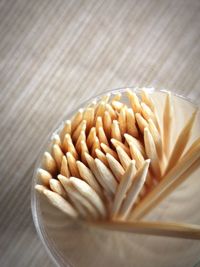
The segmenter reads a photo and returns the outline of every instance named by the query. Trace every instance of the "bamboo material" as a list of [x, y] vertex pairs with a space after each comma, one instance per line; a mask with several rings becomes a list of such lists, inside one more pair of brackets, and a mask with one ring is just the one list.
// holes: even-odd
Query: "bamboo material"
[[92, 203], [104, 219], [106, 217], [107, 213], [106, 208], [104, 204], [99, 196], [96, 192], [96, 191], [91, 188], [87, 183], [77, 178], [73, 177], [71, 177], [70, 180], [71, 181], [73, 186], [79, 191], [81, 195], [87, 199], [90, 203]]
[[101, 150], [97, 149], [95, 151], [97, 158], [103, 162], [108, 168], [109, 166], [106, 156]]
[[120, 146], [130, 157], [130, 151], [128, 147], [121, 142], [113, 138], [112, 137], [111, 142], [114, 146], [116, 148], [118, 146]]
[[171, 155], [169, 161], [166, 171], [167, 174], [172, 168], [173, 168], [180, 158], [183, 153], [186, 146], [188, 142], [189, 138], [191, 134], [192, 127], [195, 119], [196, 118], [197, 110], [192, 114], [192, 115], [190, 119], [187, 122], [185, 126], [180, 133], [175, 144]]
[[37, 177], [39, 181], [39, 182], [48, 187], [49, 186], [49, 182], [52, 177], [52, 175], [47, 171], [40, 168], [37, 170]]
[[125, 151], [119, 146], [116, 147], [116, 148], [118, 156], [120, 160], [121, 164], [125, 170], [127, 169], [131, 161], [131, 159]]
[[105, 153], [109, 153], [110, 154], [115, 158], [118, 160], [118, 157], [116, 152], [108, 146], [103, 143], [101, 143], [101, 147]]
[[143, 156], [144, 158], [146, 155], [144, 145], [137, 139], [134, 137], [128, 134], [124, 134], [124, 136], [126, 140], [130, 147], [131, 143], [132, 144], [136, 146]]
[[144, 140], [146, 153], [148, 158], [151, 159], [151, 166], [154, 174], [157, 179], [160, 179], [161, 175], [161, 171], [159, 163], [159, 158], [157, 153], [155, 144], [152, 136], [148, 128], [145, 128], [144, 131]]
[[68, 152], [72, 153], [75, 158], [78, 159], [78, 154], [71, 138], [71, 135], [70, 134], [66, 134], [63, 141], [63, 149], [65, 153]]
[[[46, 197], [51, 204], [60, 210], [67, 215], [71, 217], [76, 218], [78, 217], [78, 213], [77, 212], [70, 203], [57, 193], [51, 191], [47, 189], [44, 189], [42, 192]], [[36, 188], [37, 190], [37, 185]]]
[[88, 149], [90, 149], [91, 148], [96, 137], [96, 128], [94, 127], [93, 126], [90, 130], [89, 135], [88, 133], [87, 141], [86, 141]]
[[126, 109], [126, 113], [127, 129], [127, 133], [137, 138], [139, 135], [138, 130], [136, 124], [135, 116], [133, 110], [131, 108], [127, 108], [129, 109]]
[[196, 225], [183, 223], [165, 222], [148, 222], [146, 221], [120, 222], [100, 221], [98, 222], [89, 222], [90, 225], [94, 227], [98, 227], [106, 229], [112, 231], [116, 231], [132, 233], [158, 236], [162, 236], [178, 238], [191, 239], [200, 240], [200, 226]]
[[47, 171], [53, 176], [55, 175], [57, 171], [57, 167], [56, 162], [52, 156], [49, 152], [45, 152], [43, 156], [43, 160], [42, 164], [43, 168]]
[[109, 142], [108, 141], [105, 133], [103, 127], [99, 127], [98, 130], [98, 136], [100, 143], [103, 143], [107, 145], [108, 146], [109, 146]]
[[97, 193], [101, 195], [102, 190], [101, 189], [101, 188], [96, 180], [96, 179], [91, 170], [80, 161], [76, 161], [77, 165], [81, 178], [87, 182]]
[[50, 189], [55, 192], [62, 196], [62, 197], [66, 198], [67, 196], [66, 192], [63, 187], [61, 183], [56, 179], [50, 179], [49, 181]]
[[83, 111], [84, 111], [83, 109], [79, 109], [77, 113], [75, 115], [71, 122], [71, 132], [72, 134], [81, 122], [83, 118]]
[[117, 119], [117, 115], [115, 111], [110, 104], [107, 103], [106, 105], [106, 109], [109, 113], [111, 118], [111, 120], [113, 120]]
[[67, 159], [70, 172], [71, 176], [80, 177], [80, 176], [77, 165], [76, 164], [76, 160], [72, 154], [71, 152], [67, 152], [66, 155]]
[[109, 112], [107, 111], [105, 111], [103, 118], [103, 127], [106, 135], [108, 139], [110, 139], [111, 131], [110, 125], [112, 124], [112, 120]]
[[145, 89], [144, 88], [141, 92], [142, 101], [147, 105], [148, 105], [150, 109], [154, 112], [155, 112], [155, 105], [153, 101]]
[[157, 206], [165, 199], [174, 191], [176, 190], [178, 186], [179, 186], [189, 177], [200, 167], [200, 159], [199, 159], [194, 162], [196, 163], [193, 163], [191, 167], [190, 167], [181, 175], [176, 179], [164, 190], [163, 190], [162, 194], [161, 194], [157, 197], [155, 201], [154, 201], [149, 205], [148, 209], [145, 213], [145, 214], [143, 212], [143, 216], [145, 215], [151, 211]]
[[141, 108], [139, 100], [136, 94], [129, 89], [127, 89], [127, 94], [130, 101], [131, 106], [134, 112], [137, 113], [141, 111]]
[[158, 198], [169, 185], [173, 182], [192, 166], [195, 162], [200, 156], [200, 144], [199, 144], [190, 151], [180, 160], [178, 164], [167, 173], [156, 187], [151, 191], [149, 193], [138, 205], [133, 211], [131, 217], [132, 219], [136, 219], [140, 218], [149, 212], [150, 212], [151, 209], [149, 208], [153, 202], [155, 202]]
[[99, 182], [106, 191], [109, 194], [113, 196], [114, 196], [117, 186], [117, 183], [115, 178], [111, 172], [99, 159], [95, 159], [96, 168], [97, 168], [99, 175]]
[[119, 122], [117, 120], [113, 120], [111, 128], [111, 137], [121, 142], [122, 142], [122, 137], [121, 132], [119, 126]]
[[60, 138], [63, 144], [63, 142], [64, 138], [66, 134], [71, 134], [72, 131], [71, 126], [71, 122], [72, 121], [68, 120], [64, 122], [63, 128], [60, 133]]
[[109, 166], [106, 167], [110, 167], [111, 170], [114, 175], [118, 181], [122, 181], [121, 180], [125, 172], [123, 167], [121, 165], [113, 156], [108, 153], [107, 152], [106, 156]]
[[173, 114], [174, 113], [172, 105], [171, 94], [170, 92], [167, 92], [166, 97], [164, 110], [163, 117], [163, 149], [165, 154], [168, 159], [169, 157], [171, 144], [172, 132]]
[[120, 209], [122, 202], [126, 196], [126, 194], [131, 185], [136, 173], [135, 163], [136, 162], [132, 160], [129, 165], [126, 171], [121, 179], [121, 181], [117, 188], [112, 208], [111, 215], [112, 218], [116, 218], [117, 215]]
[[126, 115], [126, 106], [122, 107], [118, 116], [118, 120], [121, 134], [123, 137], [124, 135], [125, 134], [127, 130]]
[[148, 128], [148, 123], [147, 122], [142, 116], [140, 113], [136, 113], [135, 115], [137, 123], [141, 133], [143, 134], [144, 132], [144, 130], [147, 126]]
[[73, 142], [75, 142], [76, 143], [79, 136], [81, 132], [81, 131], [85, 131], [86, 130], [86, 126], [87, 124], [86, 120], [85, 120], [81, 121], [81, 122], [77, 127], [74, 132], [73, 131], [72, 138]]
[[120, 219], [125, 220], [129, 214], [131, 209], [137, 198], [145, 182], [149, 166], [150, 162], [149, 158], [148, 160], [145, 161], [143, 165], [137, 172], [133, 180], [133, 182], [129, 190], [120, 210], [119, 215]]

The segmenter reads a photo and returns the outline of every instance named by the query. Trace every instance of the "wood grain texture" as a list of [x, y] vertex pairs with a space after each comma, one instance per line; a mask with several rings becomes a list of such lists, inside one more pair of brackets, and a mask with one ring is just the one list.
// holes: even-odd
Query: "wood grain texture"
[[85, 99], [100, 93], [106, 90], [126, 86], [154, 86], [158, 88], [165, 88], [191, 98], [198, 102], [200, 101], [200, 43], [199, 27], [200, 23], [200, 2], [196, 0], [182, 0], [168, 1], [146, 0], [142, 1], [130, 0], [90, 1], [40, 0], [34, 1], [22, 0], [10, 1], [0, 0], [0, 6], [0, 164], [0, 237], [0, 266], [53, 266], [36, 234], [32, 221], [30, 206], [30, 187], [35, 161], [42, 145], [52, 129], [66, 113], [73, 109]]

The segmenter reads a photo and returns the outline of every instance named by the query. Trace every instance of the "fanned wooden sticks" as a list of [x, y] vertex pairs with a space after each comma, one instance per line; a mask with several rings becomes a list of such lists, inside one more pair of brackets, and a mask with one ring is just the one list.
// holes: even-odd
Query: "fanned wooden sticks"
[[[165, 104], [162, 110], [157, 110], [155, 104], [146, 90], [142, 90], [140, 96], [128, 88], [121, 93], [107, 94], [98, 101], [94, 101], [86, 107], [78, 110], [74, 117], [64, 122], [60, 132], [52, 135], [50, 148], [44, 153], [41, 164], [37, 171], [37, 181], [36, 190], [45, 197], [53, 205], [72, 218], [79, 218], [99, 227], [120, 231], [178, 237], [200, 239], [200, 227], [198, 226], [174, 223], [146, 222], [140, 220], [172, 192], [195, 171], [200, 167], [200, 136], [188, 149], [188, 145], [197, 113], [196, 109], [178, 135], [177, 142], [173, 142], [172, 136], [174, 112], [173, 97], [169, 91], [165, 95]], [[163, 125], [158, 118], [157, 113], [163, 113]]]

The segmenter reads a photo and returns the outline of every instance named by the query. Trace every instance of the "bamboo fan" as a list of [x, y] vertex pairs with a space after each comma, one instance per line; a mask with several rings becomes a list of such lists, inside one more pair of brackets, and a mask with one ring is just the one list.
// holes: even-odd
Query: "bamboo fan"
[[195, 171], [200, 166], [200, 137], [195, 141], [186, 152], [186, 147], [189, 142], [196, 116], [197, 110], [193, 113], [179, 134], [177, 140], [173, 143], [172, 137], [173, 121], [173, 104], [170, 92], [166, 93], [165, 105], [163, 109], [163, 124], [161, 125], [157, 115], [158, 111], [147, 91], [143, 90], [138, 97], [132, 90], [127, 89], [126, 93], [129, 103], [124, 103], [121, 99], [121, 93], [116, 94], [112, 97], [108, 95], [104, 96], [99, 100], [78, 111], [71, 120], [67, 120], [59, 133], [53, 135], [50, 150], [44, 153], [42, 164], [37, 173], [38, 183], [35, 187], [37, 191], [44, 195], [50, 203], [72, 218], [80, 218], [95, 226], [115, 230], [176, 237], [200, 239], [200, 226], [178, 223], [145, 222], [140, 220], [155, 207]]

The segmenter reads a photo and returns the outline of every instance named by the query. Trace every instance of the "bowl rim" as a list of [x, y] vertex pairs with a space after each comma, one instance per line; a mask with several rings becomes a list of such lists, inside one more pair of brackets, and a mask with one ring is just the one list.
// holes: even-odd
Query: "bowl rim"
[[[143, 87], [129, 86], [127, 87], [121, 87], [119, 88], [106, 90], [100, 93], [95, 96], [94, 95], [87, 98], [78, 105], [74, 107], [72, 111], [64, 113], [61, 121], [55, 126], [51, 129], [50, 133], [45, 140], [38, 154], [38, 158], [34, 166], [34, 170], [31, 185], [31, 208], [33, 221], [38, 235], [44, 246], [47, 253], [55, 264], [56, 266], [61, 267], [72, 267], [73, 265], [69, 262], [63, 261], [59, 255], [58, 251], [55, 248], [52, 243], [47, 236], [47, 233], [45, 232], [45, 228], [42, 222], [41, 216], [41, 212], [38, 198], [37, 198], [35, 189], [36, 181], [36, 173], [42, 159], [43, 153], [50, 143], [52, 136], [56, 133], [62, 128], [63, 124], [66, 119], [66, 117], [71, 118], [76, 111], [84, 107], [91, 102], [95, 100], [99, 100], [103, 95], [111, 94], [114, 95], [120, 92], [122, 93], [127, 91], [127, 89], [130, 89], [138, 95], [143, 89], [151, 94], [155, 92], [160, 92], [165, 94], [169, 92], [174, 96], [179, 98], [190, 103], [197, 108], [200, 106], [194, 100], [188, 97], [181, 95], [170, 90], [162, 89], [158, 89], [154, 87]], [[59, 256], [59, 262], [57, 261]]]

